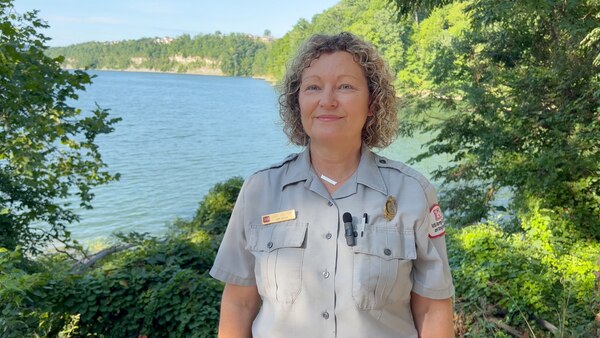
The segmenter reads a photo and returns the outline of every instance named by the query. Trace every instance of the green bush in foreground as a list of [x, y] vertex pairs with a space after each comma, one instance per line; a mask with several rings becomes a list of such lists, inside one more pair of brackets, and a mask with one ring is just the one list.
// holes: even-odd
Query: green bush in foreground
[[52, 281], [46, 286], [56, 311], [79, 315], [78, 335], [101, 335], [107, 337], [136, 337], [141, 334], [156, 337], [205, 337], [214, 335], [218, 318], [218, 306], [222, 289], [221, 283], [206, 275], [215, 256], [210, 237], [201, 231], [191, 237], [180, 237], [170, 238], [163, 242], [153, 239], [144, 240], [141, 246], [129, 251], [116, 255], [99, 267], [83, 274]]
[[551, 230], [554, 222], [551, 212], [537, 210], [522, 219], [523, 232], [511, 234], [492, 222], [450, 231], [449, 242], [449, 255], [455, 281], [457, 302], [456, 311], [466, 316], [466, 332], [469, 336], [486, 337], [504, 334], [496, 323], [500, 322], [530, 333], [537, 337], [552, 337], [548, 329], [541, 330], [540, 319], [556, 326], [555, 334], [560, 337], [591, 337], [596, 335], [598, 327], [594, 322], [594, 316], [600, 309], [600, 295], [595, 274], [599, 271], [600, 242], [571, 241], [567, 238], [555, 237]]
[[165, 238], [160, 239], [137, 234], [120, 235], [118, 245], [126, 245], [131, 248], [115, 253], [96, 262], [94, 266], [77, 273], [79, 265], [61, 254], [39, 256], [34, 262], [25, 258], [19, 250], [11, 251], [0, 248], [0, 337], [135, 337], [139, 335], [153, 337], [216, 337], [221, 292], [224, 285], [208, 275], [220, 241], [217, 229], [224, 229], [240, 189], [243, 180], [237, 177], [215, 185], [200, 204], [197, 219], [189, 221], [176, 220]]
[[110, 337], [136, 337], [141, 334], [156, 337], [209, 337], [215, 335], [222, 284], [206, 274], [215, 256], [212, 238], [200, 230], [192, 236], [170, 238], [162, 241], [153, 238], [145, 240], [133, 249], [115, 254], [98, 267], [79, 274], [69, 272], [70, 261], [64, 260], [54, 264], [54, 268], [62, 266], [62, 271], [49, 268], [31, 273], [16, 266], [25, 260], [16, 253], [5, 250], [0, 253], [0, 264], [3, 272], [0, 276], [0, 307], [2, 315], [0, 319], [0, 337], [58, 336], [69, 337], [91, 336]]

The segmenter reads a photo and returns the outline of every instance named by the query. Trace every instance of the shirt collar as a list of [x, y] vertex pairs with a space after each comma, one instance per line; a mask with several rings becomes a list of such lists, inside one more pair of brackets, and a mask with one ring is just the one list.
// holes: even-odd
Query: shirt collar
[[[361, 149], [361, 155], [360, 162], [355, 175], [357, 183], [364, 185], [380, 192], [387, 196], [387, 189], [380, 170], [376, 163], [376, 156], [370, 150], [367, 145], [363, 143]], [[309, 147], [306, 147], [288, 166], [286, 175], [282, 181], [281, 189], [288, 185], [302, 181], [307, 181], [308, 185], [312, 180]]]
[[303, 152], [299, 153], [297, 157], [288, 164], [286, 175], [283, 177], [281, 189], [290, 184], [308, 180], [310, 173], [310, 158], [309, 149], [310, 148], [306, 147]]
[[359, 165], [357, 169], [357, 183], [362, 184], [373, 189], [381, 192], [382, 194], [387, 195], [387, 188], [383, 179], [380, 169], [376, 163], [376, 157], [374, 153], [369, 149], [367, 145], [363, 143], [361, 150], [361, 157]]

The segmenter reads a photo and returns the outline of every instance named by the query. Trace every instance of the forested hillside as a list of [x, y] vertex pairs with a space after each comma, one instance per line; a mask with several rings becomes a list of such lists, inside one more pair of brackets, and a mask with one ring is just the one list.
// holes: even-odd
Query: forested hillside
[[176, 38], [150, 38], [113, 42], [91, 42], [64, 47], [51, 48], [47, 51], [49, 56], [54, 57], [61, 55], [65, 57], [64, 66], [70, 68], [110, 69], [117, 70], [135, 70], [222, 75], [243, 76], [251, 76], [256, 53], [261, 50], [265, 49], [270, 37], [257, 37], [245, 34], [234, 34], [224, 35], [218, 33], [212, 34], [195, 36], [183, 35]]
[[281, 38], [273, 41], [270, 36], [256, 37], [241, 33], [224, 35], [219, 33], [193, 36], [185, 35], [173, 38], [152, 38], [115, 42], [91, 42], [64, 47], [50, 48], [47, 53], [53, 57], [61, 55], [65, 57], [64, 67], [70, 68], [112, 69], [121, 70], [143, 70], [264, 77], [278, 79], [282, 76], [286, 63], [304, 39], [314, 33], [334, 33], [342, 31], [351, 31], [374, 43], [385, 56], [395, 73], [402, 69], [404, 57], [412, 27], [412, 23], [401, 24], [396, 21], [394, 6], [383, 0], [342, 0], [336, 5], [320, 14], [315, 15], [311, 20], [300, 19], [291, 31]]
[[373, 43], [385, 57], [390, 67], [394, 73], [398, 73], [405, 65], [405, 53], [408, 49], [409, 38], [412, 31], [412, 21], [408, 20], [400, 22], [396, 22], [395, 7], [385, 0], [344, 0], [322, 13], [314, 16], [311, 21], [301, 19], [285, 36], [269, 45], [265, 51], [261, 51], [257, 55], [264, 64], [257, 62], [254, 70], [255, 74], [267, 74], [278, 79], [283, 75], [286, 63], [293, 55], [301, 43], [312, 34], [332, 34], [344, 31], [352, 32]]

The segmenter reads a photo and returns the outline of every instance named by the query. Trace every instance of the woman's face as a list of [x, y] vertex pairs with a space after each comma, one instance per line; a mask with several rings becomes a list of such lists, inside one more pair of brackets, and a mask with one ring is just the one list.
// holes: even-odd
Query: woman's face
[[367, 80], [362, 68], [359, 64], [354, 61], [353, 57], [350, 53], [338, 51], [333, 53], [324, 54], [314, 61], [302, 72], [299, 98], [299, 102], [302, 125], [312, 142], [353, 142], [360, 142], [362, 129], [368, 116], [372, 115], [369, 111], [369, 93]]

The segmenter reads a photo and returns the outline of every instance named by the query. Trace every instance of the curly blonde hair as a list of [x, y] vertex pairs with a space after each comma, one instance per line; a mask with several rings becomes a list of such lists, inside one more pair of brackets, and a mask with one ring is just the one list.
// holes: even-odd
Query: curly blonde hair
[[362, 141], [370, 148], [385, 148], [396, 139], [398, 126], [396, 99], [392, 76], [385, 62], [372, 45], [346, 31], [333, 36], [323, 35], [314, 35], [305, 41], [287, 71], [281, 86], [281, 94], [279, 98], [280, 114], [283, 124], [283, 129], [291, 143], [302, 146], [308, 145], [309, 138], [302, 126], [299, 101], [299, 91], [301, 84], [301, 77], [304, 70], [309, 67], [312, 61], [319, 58], [322, 54], [343, 51], [352, 54], [354, 59], [363, 69], [367, 80], [369, 92], [369, 108], [373, 115], [368, 117], [362, 132]]

